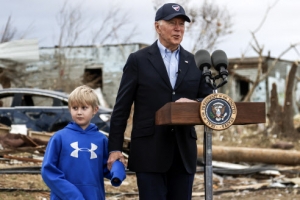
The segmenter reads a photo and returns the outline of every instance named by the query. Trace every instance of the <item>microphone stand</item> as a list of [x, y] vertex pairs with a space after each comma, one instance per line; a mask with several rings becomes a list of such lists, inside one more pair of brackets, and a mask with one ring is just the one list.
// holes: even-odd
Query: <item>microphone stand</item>
[[[228, 82], [227, 80], [228, 74], [228, 70], [224, 69], [221, 69], [219, 72], [219, 74], [215, 76], [212, 76], [211, 72], [212, 71], [208, 70], [203, 71], [202, 76], [204, 76], [207, 84], [214, 90], [216, 90], [224, 85]], [[221, 78], [223, 79], [222, 82], [217, 85], [216, 84], [216, 80], [220, 79]], [[215, 93], [217, 93], [216, 91]]]
[[[213, 198], [213, 177], [212, 156], [212, 129], [204, 124], [204, 131], [203, 146], [203, 150], [204, 174], [205, 194], [205, 200], [212, 200]], [[209, 70], [204, 71], [202, 75], [205, 76], [206, 82], [213, 90], [213, 93], [218, 93], [216, 88], [219, 88], [227, 83], [228, 71], [225, 69], [221, 70], [220, 70], [219, 74], [215, 76], [212, 76], [211, 71]], [[224, 79], [222, 81], [222, 82], [217, 85], [216, 84], [216, 80], [220, 78]]]

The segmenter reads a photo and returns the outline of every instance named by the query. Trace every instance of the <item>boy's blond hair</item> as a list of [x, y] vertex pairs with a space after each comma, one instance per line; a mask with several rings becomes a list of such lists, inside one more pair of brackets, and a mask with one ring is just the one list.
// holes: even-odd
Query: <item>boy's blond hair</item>
[[73, 106], [82, 106], [87, 105], [92, 106], [93, 110], [94, 109], [99, 107], [99, 100], [94, 90], [89, 87], [85, 85], [82, 85], [73, 90], [70, 94], [68, 100], [68, 104], [69, 108]]

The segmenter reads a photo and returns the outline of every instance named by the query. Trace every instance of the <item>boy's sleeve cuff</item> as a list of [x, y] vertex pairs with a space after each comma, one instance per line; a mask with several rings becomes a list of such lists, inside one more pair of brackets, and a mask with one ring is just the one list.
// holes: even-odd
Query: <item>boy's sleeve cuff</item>
[[123, 163], [117, 160], [113, 163], [112, 168], [110, 172], [112, 176], [111, 181], [112, 186], [117, 187], [121, 185], [123, 180], [126, 178], [125, 165], [124, 167]]

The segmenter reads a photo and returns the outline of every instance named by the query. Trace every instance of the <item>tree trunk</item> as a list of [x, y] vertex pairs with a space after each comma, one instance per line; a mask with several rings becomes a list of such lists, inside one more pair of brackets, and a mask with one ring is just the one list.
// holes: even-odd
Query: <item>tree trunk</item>
[[[212, 156], [213, 160], [217, 161], [234, 162], [240, 162], [261, 163], [272, 164], [295, 165], [300, 165], [300, 152], [298, 151], [281, 150], [275, 149], [254, 148], [240, 147], [236, 147], [216, 146], [212, 146]], [[197, 145], [197, 152], [198, 158], [203, 158], [203, 145]]]
[[293, 64], [290, 71], [286, 81], [286, 86], [285, 99], [283, 107], [279, 105], [278, 100], [277, 88], [275, 83], [273, 83], [271, 92], [270, 109], [268, 115], [268, 116], [270, 123], [269, 128], [270, 126], [270, 131], [272, 134], [276, 134], [285, 137], [290, 137], [294, 135], [295, 134], [295, 130], [293, 122], [294, 111], [293, 108], [293, 94], [295, 78], [296, 73], [298, 65], [294, 62]]
[[279, 104], [278, 100], [277, 87], [275, 83], [273, 83], [272, 86], [270, 102], [270, 107], [269, 111], [267, 115], [269, 119], [269, 124], [270, 132], [274, 134], [274, 133], [279, 134], [281, 135], [282, 131], [282, 114], [283, 116], [282, 108]]
[[283, 109], [284, 113], [282, 121], [283, 121], [283, 126], [282, 133], [284, 137], [293, 136], [291, 135], [295, 134], [295, 130], [293, 122], [294, 111], [293, 108], [293, 100], [294, 102], [293, 94], [295, 78], [297, 70], [298, 65], [295, 63], [293, 63], [286, 82], [288, 83], [286, 85], [285, 100]]

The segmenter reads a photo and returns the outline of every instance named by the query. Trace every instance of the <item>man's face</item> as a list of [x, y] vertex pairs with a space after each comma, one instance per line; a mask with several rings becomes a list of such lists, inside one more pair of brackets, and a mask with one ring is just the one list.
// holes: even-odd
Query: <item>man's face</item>
[[159, 36], [160, 41], [164, 46], [172, 51], [176, 50], [181, 42], [182, 41], [185, 29], [185, 20], [181, 17], [176, 17], [172, 19], [167, 21], [163, 20], [161, 20], [157, 22], [155, 22], [155, 27], [157, 32]]

